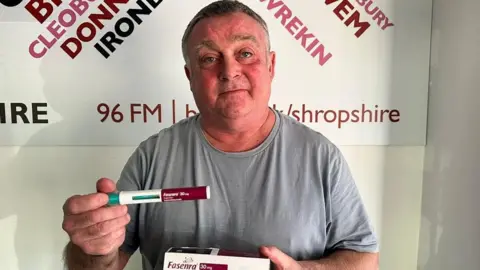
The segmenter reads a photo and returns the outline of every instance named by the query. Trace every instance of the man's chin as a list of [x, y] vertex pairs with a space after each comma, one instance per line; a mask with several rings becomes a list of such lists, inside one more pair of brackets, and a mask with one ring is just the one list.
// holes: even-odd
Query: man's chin
[[250, 108], [241, 107], [239, 108], [226, 108], [221, 110], [221, 113], [224, 118], [231, 120], [239, 120], [244, 119], [250, 114], [251, 110]]

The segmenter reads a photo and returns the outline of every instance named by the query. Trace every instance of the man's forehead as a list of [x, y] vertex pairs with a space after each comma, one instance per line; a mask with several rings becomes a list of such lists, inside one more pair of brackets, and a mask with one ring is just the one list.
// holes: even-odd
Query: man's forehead
[[[253, 35], [247, 33], [243, 34], [239, 33], [240, 34], [234, 34], [230, 35], [225, 39], [230, 43], [232, 43], [246, 41], [250, 41], [254, 43], [259, 44], [258, 38]], [[217, 44], [214, 39], [209, 38], [211, 37], [205, 36], [203, 39], [199, 40], [195, 46], [196, 48], [205, 46], [208, 47], [213, 47], [217, 46]]]
[[194, 46], [201, 45], [211, 45], [217, 41], [227, 41], [231, 43], [242, 41], [251, 41], [258, 44], [265, 38], [262, 26], [252, 18], [247, 15], [241, 14], [235, 14], [231, 15], [204, 19], [197, 24], [192, 31], [191, 40]]

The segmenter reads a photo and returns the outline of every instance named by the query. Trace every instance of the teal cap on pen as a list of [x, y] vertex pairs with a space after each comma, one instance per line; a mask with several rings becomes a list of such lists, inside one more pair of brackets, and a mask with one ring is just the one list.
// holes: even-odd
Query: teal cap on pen
[[118, 193], [109, 193], [108, 196], [109, 199], [108, 202], [109, 205], [116, 205], [120, 204], [120, 197]]

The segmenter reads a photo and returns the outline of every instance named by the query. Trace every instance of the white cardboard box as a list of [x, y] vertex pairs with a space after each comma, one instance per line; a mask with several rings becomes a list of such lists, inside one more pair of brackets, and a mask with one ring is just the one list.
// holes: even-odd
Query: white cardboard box
[[215, 248], [178, 247], [172, 247], [165, 253], [163, 270], [170, 270], [182, 269], [189, 270], [270, 270], [271, 263], [269, 259], [260, 257], [257, 255]]

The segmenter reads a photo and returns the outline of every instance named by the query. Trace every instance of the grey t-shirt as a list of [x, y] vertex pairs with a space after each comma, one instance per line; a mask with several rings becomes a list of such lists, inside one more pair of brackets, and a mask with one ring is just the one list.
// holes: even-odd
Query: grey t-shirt
[[347, 163], [337, 147], [321, 134], [275, 110], [276, 118], [274, 127], [266, 140], [254, 150], [238, 153], [228, 153], [220, 151], [211, 146], [204, 136], [199, 124], [199, 115], [193, 116], [165, 129], [143, 141], [128, 160], [117, 184], [118, 190], [138, 190], [210, 185], [212, 199], [199, 201], [170, 202], [128, 206], [132, 219], [127, 228], [126, 239], [121, 249], [128, 253], [134, 253], [139, 247], [142, 254], [144, 270], [162, 269], [164, 253], [171, 246], [216, 247], [256, 253], [260, 245], [274, 245], [297, 260], [315, 260], [327, 255], [336, 249], [344, 248], [358, 251], [377, 252], [377, 240]]

